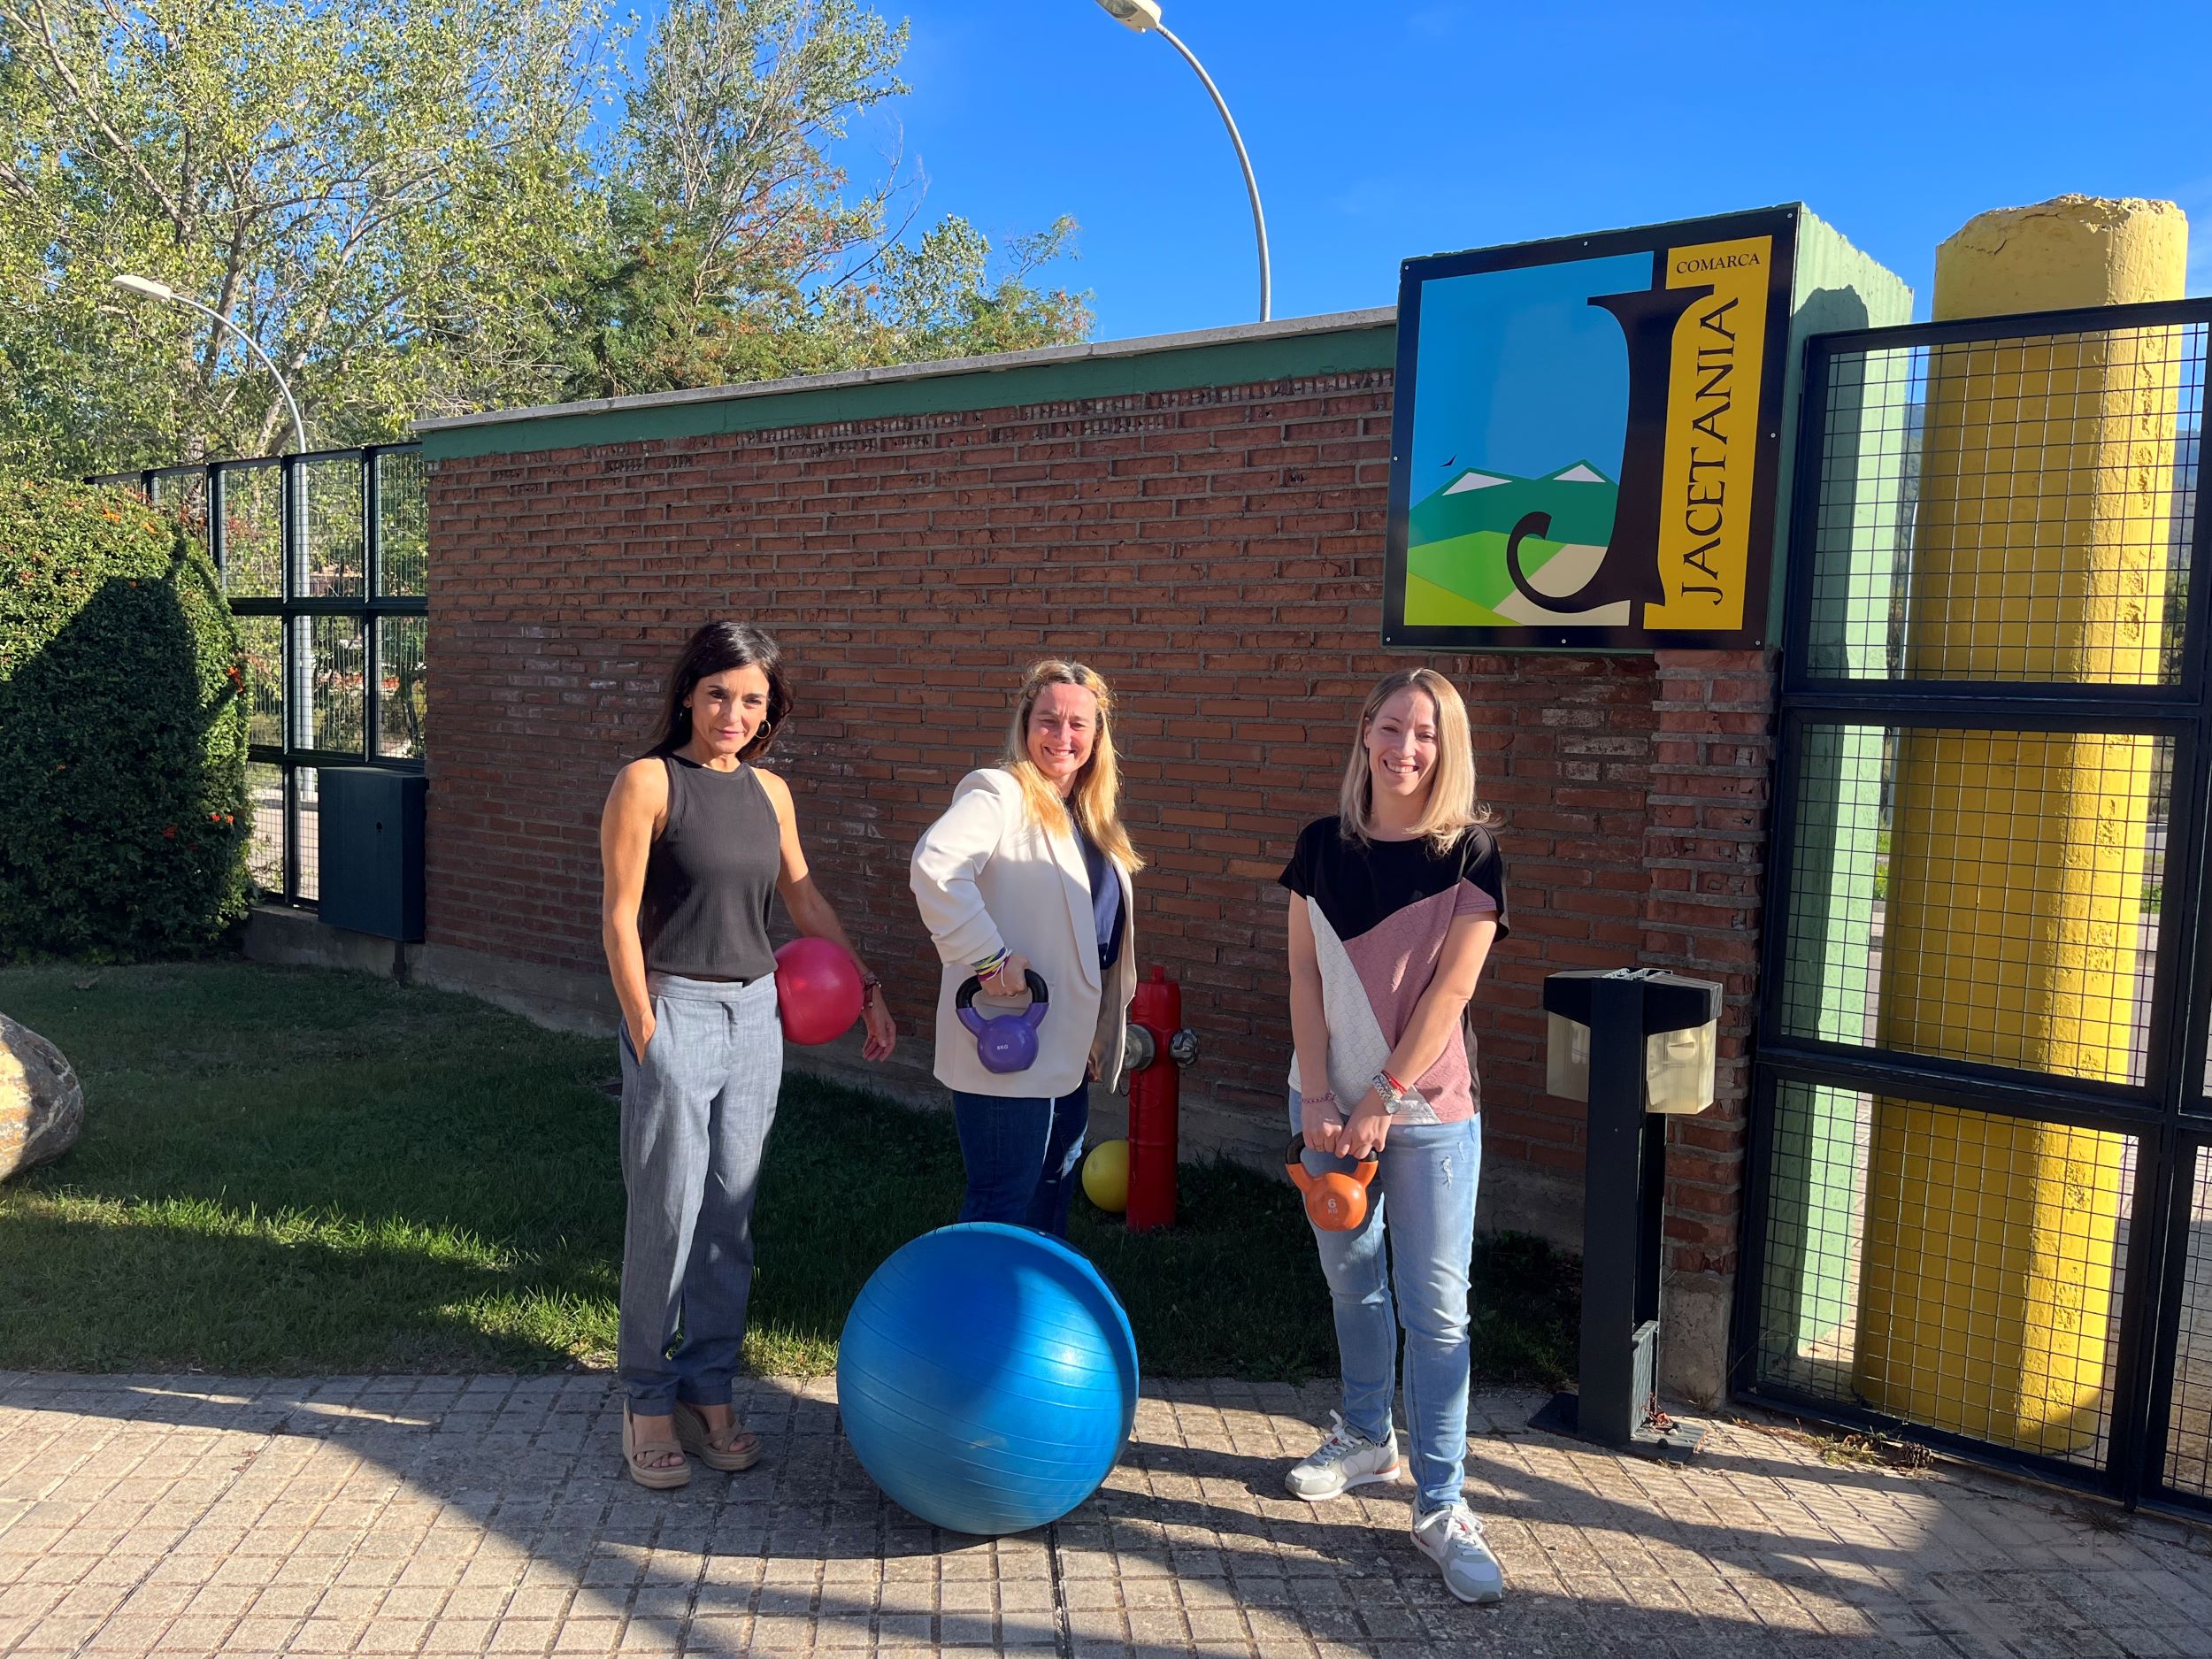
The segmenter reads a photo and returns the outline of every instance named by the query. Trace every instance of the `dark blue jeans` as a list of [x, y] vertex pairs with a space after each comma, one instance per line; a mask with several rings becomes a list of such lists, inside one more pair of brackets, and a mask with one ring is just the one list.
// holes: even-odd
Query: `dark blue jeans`
[[1087, 1083], [1061, 1099], [990, 1096], [953, 1090], [956, 1119], [967, 1176], [966, 1195], [958, 1218], [962, 1223], [983, 1221], [1018, 1225], [1057, 1237], [1065, 1237], [1068, 1214], [1084, 1147], [1089, 1111]]

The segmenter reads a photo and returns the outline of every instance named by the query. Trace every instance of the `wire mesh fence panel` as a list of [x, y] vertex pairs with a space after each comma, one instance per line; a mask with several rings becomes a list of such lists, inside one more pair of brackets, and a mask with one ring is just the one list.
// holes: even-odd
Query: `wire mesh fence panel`
[[153, 506], [175, 516], [177, 523], [203, 551], [209, 551], [208, 474], [203, 466], [155, 472], [146, 496]]
[[1851, 1383], [1855, 1358], [1870, 1114], [1868, 1096], [1828, 1086], [1791, 1083], [1779, 1088], [1770, 1155], [1772, 1171], [1763, 1244], [1763, 1278], [1758, 1362], [1759, 1380], [1826, 1399], [1847, 1402], [1857, 1399]]
[[245, 660], [250, 744], [267, 748], [281, 748], [283, 741], [283, 709], [282, 621], [276, 616], [248, 615], [233, 618]]
[[2117, 733], [1970, 730], [1807, 721], [1796, 746], [1795, 800], [1781, 1007], [1785, 1030], [1794, 1036], [2139, 1086], [2147, 1079], [2151, 1002], [2159, 956], [2173, 762], [2171, 740]]
[[293, 768], [291, 827], [296, 880], [295, 891], [296, 898], [311, 903], [319, 898], [319, 771], [313, 766], [299, 765]]
[[318, 750], [360, 752], [364, 747], [365, 621], [358, 616], [316, 615], [292, 618], [293, 664], [290, 683], [295, 699], [295, 741], [298, 747]]
[[426, 474], [420, 452], [407, 450], [378, 452], [373, 461], [378, 506], [379, 593], [389, 596], [421, 596], [426, 593], [428, 538], [427, 528]]
[[264, 893], [282, 896], [285, 887], [285, 832], [284, 769], [276, 763], [252, 761], [247, 766], [248, 801], [251, 829], [248, 856], [248, 870], [254, 882]]
[[2101, 1468], [2108, 1455], [2138, 1141], [2131, 1136], [1789, 1081], [1778, 1086], [1762, 1261], [1758, 1380], [1793, 1394], [2087, 1468]]
[[[1789, 566], [1792, 613], [1782, 676], [1780, 821], [1756, 1071], [1762, 1186], [1747, 1196], [1747, 1237], [1761, 1253], [1735, 1356], [1761, 1387], [1856, 1420], [1913, 1425], [2131, 1499], [2153, 1486], [2208, 1498], [2204, 1426], [2212, 1408], [2212, 1263], [2200, 1261], [2208, 1172], [2193, 1152], [2198, 1223], [2175, 1241], [2173, 1213], [2133, 1214], [2139, 1161], [2202, 1138], [2212, 1091], [2200, 998], [2212, 995], [2201, 845], [2212, 808], [2212, 659], [2189, 633], [2207, 539], [2198, 503], [2212, 304], [2191, 301], [1825, 335], [1810, 344]], [[2165, 1348], [2167, 1267], [2187, 1261], [2181, 1353]], [[2140, 1170], [2144, 1192], [2170, 1192], [2170, 1166]]]
[[2167, 1426], [2164, 1481], [2170, 1487], [2204, 1498], [2212, 1498], [2212, 1147], [2197, 1147], [2190, 1171], [2186, 1236], [2177, 1241], [2183, 1261], [2178, 1331]]
[[2150, 686], [2178, 681], [2203, 413], [2208, 326], [2186, 323], [1839, 351], [1828, 358], [1812, 517], [1805, 668], [1816, 677]]
[[426, 662], [427, 618], [387, 616], [377, 618], [377, 671], [380, 678], [378, 754], [388, 758], [418, 758], [425, 753], [424, 740], [426, 709]]
[[282, 472], [274, 465], [229, 465], [219, 469], [216, 486], [222, 521], [222, 565], [226, 593], [233, 599], [278, 599], [281, 594], [285, 548]]
[[248, 866], [265, 894], [311, 903], [318, 896], [319, 784], [312, 760], [335, 753], [359, 757], [359, 764], [419, 767], [424, 759], [427, 634], [427, 473], [416, 448], [402, 446], [311, 457], [216, 462], [95, 479], [129, 490], [169, 512], [218, 557], [245, 661], [254, 833]]
[[362, 458], [352, 455], [300, 462], [296, 467], [294, 480], [304, 503], [300, 517], [301, 541], [291, 596], [322, 599], [362, 597], [365, 593], [366, 536]]

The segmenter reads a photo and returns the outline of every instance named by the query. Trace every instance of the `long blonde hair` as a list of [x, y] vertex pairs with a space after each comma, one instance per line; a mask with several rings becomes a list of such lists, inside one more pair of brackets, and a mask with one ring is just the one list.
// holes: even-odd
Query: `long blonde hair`
[[[1118, 815], [1119, 785], [1118, 758], [1111, 732], [1112, 695], [1105, 680], [1084, 664], [1047, 659], [1030, 667], [1018, 695], [1002, 765], [1018, 781], [1032, 819], [1052, 832], [1068, 828], [1070, 815], [1100, 849], [1131, 873], [1143, 869], [1143, 860], [1135, 850]], [[1064, 801], [1027, 755], [1027, 729], [1036, 699], [1047, 686], [1071, 685], [1091, 691], [1097, 702], [1097, 724], [1091, 752]]]
[[1434, 670], [1423, 666], [1397, 671], [1382, 679], [1367, 697], [1356, 727], [1352, 748], [1340, 790], [1340, 827], [1346, 840], [1365, 842], [1371, 835], [1372, 788], [1371, 764], [1364, 741], [1371, 725], [1383, 705], [1399, 692], [1410, 688], [1426, 693], [1436, 709], [1439, 755], [1425, 809], [1412, 829], [1440, 853], [1448, 849], [1468, 827], [1493, 824], [1495, 815], [1479, 801], [1470, 723], [1463, 701], [1450, 681]]

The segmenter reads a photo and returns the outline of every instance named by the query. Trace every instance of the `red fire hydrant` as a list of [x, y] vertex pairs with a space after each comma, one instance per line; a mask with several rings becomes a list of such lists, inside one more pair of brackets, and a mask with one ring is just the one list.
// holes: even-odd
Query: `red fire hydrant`
[[1175, 1217], [1179, 1068], [1194, 1063], [1199, 1049], [1195, 1034], [1183, 1026], [1179, 986], [1166, 978], [1164, 968], [1155, 964], [1148, 978], [1137, 985], [1128, 1017], [1127, 1086], [1129, 1099], [1129, 1167], [1125, 1224], [1133, 1231], [1173, 1225]]

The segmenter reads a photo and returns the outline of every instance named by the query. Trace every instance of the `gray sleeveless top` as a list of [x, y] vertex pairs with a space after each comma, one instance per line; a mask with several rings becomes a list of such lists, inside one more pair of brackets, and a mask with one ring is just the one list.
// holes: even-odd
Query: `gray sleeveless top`
[[780, 824], [773, 806], [750, 765], [726, 773], [676, 756], [664, 755], [671, 787], [664, 829], [650, 848], [638, 921], [647, 969], [685, 977], [749, 981], [772, 974], [776, 964], [767, 935], [768, 906], [780, 872]]

